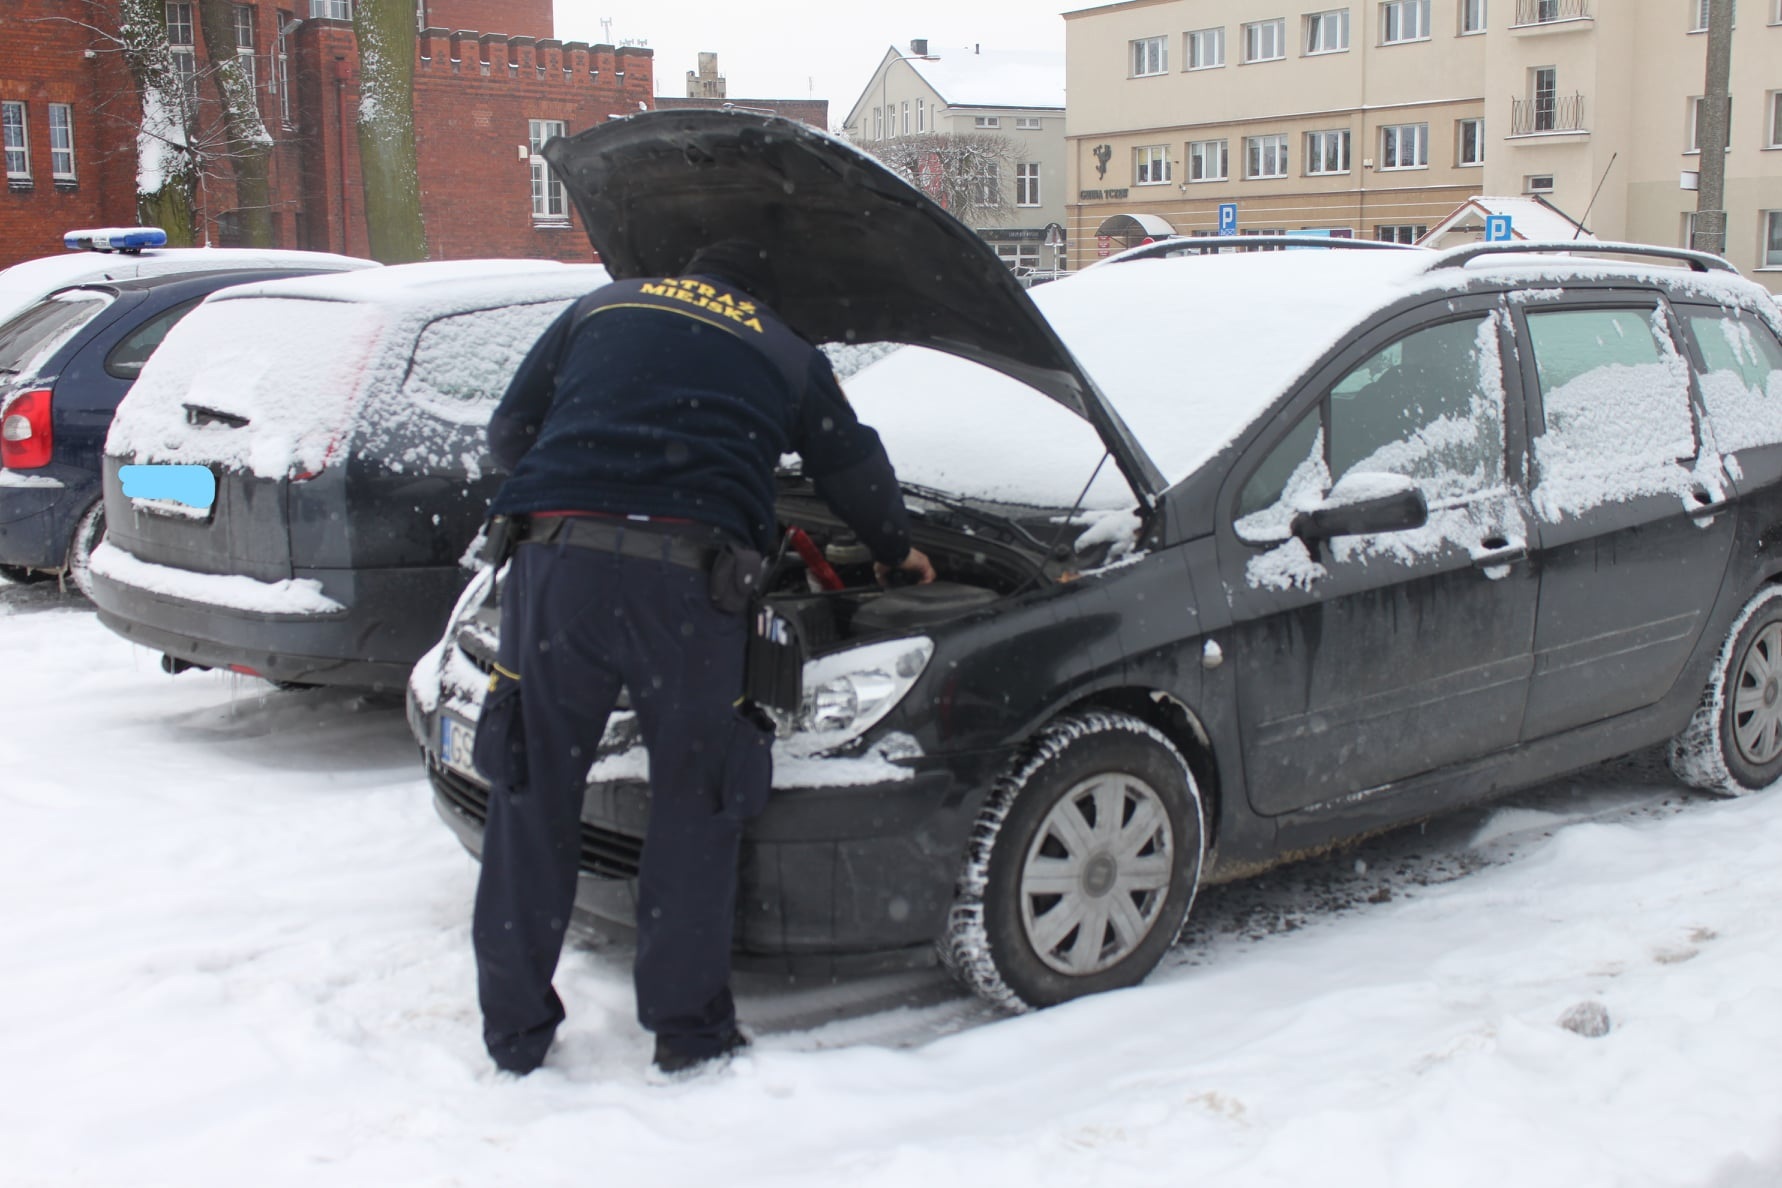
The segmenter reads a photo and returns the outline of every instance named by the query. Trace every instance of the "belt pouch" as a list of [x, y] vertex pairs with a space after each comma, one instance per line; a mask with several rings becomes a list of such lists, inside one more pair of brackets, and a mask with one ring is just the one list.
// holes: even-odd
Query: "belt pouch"
[[760, 589], [766, 561], [761, 553], [732, 542], [727, 542], [717, 550], [711, 562], [709, 573], [709, 593], [713, 607], [726, 614], [738, 614], [748, 610]]
[[745, 656], [744, 693], [747, 700], [788, 714], [797, 714], [801, 707], [805, 647], [796, 623], [780, 615], [762, 599], [756, 598], [749, 606], [748, 623], [749, 628]]
[[473, 741], [472, 762], [477, 771], [494, 785], [504, 785], [511, 791], [521, 791], [526, 783], [528, 773], [526, 740], [521, 709], [521, 681], [498, 668], [492, 676], [482, 706]]

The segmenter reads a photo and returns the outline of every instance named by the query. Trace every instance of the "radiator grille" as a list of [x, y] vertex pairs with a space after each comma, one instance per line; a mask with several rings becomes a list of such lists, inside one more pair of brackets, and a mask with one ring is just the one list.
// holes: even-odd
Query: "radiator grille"
[[[643, 843], [642, 838], [584, 822], [580, 826], [580, 847], [579, 868], [582, 873], [606, 879], [634, 879], [638, 875]], [[486, 823], [488, 808], [488, 790], [457, 773], [436, 763], [429, 763], [429, 776], [434, 787], [455, 809], [482, 825]]]

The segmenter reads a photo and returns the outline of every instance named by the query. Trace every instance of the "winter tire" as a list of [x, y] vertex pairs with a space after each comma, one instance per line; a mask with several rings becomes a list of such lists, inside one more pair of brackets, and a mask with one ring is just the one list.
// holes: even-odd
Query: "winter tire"
[[1205, 843], [1199, 790], [1180, 753], [1161, 732], [1134, 717], [1110, 711], [1088, 711], [1060, 718], [1044, 729], [994, 788], [975, 825], [941, 951], [943, 962], [975, 993], [1007, 1011], [1019, 1012], [1136, 984], [1154, 968], [1178, 935], [1197, 888]]
[[1672, 770], [1685, 784], [1730, 796], [1762, 790], [1782, 777], [1782, 587], [1772, 586], [1759, 591], [1742, 609], [1718, 655], [1710, 681], [1689, 724], [1670, 743], [1667, 756]]
[[106, 521], [103, 501], [97, 501], [81, 515], [72, 535], [65, 572], [82, 596], [92, 600], [92, 585], [90, 563], [92, 554], [104, 538]]

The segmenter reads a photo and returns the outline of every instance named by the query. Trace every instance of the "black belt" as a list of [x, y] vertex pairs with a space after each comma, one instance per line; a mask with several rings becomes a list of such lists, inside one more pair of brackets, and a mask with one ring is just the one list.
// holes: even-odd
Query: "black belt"
[[584, 516], [550, 516], [533, 518], [523, 538], [527, 543], [557, 543], [708, 571], [723, 540], [716, 534], [702, 528], [698, 537], [657, 525]]

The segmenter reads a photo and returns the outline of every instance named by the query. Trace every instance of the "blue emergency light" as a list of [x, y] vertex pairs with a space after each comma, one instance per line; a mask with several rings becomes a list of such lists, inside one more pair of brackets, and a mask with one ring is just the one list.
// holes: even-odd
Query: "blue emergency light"
[[136, 227], [69, 231], [64, 236], [64, 246], [70, 250], [86, 250], [104, 252], [138, 253], [144, 249], [164, 247], [167, 242], [166, 231], [160, 228]]

